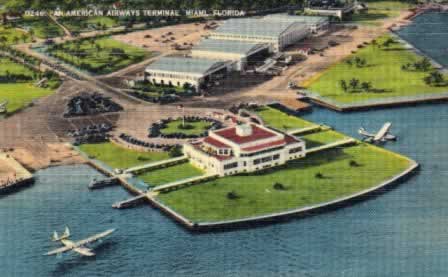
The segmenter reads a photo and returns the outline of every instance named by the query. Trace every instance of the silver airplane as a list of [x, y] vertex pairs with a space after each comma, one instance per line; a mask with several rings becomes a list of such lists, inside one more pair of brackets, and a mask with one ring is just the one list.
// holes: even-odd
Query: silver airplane
[[61, 242], [64, 246], [46, 253], [45, 255], [55, 255], [66, 252], [70, 251], [74, 251], [84, 256], [95, 256], [95, 253], [90, 249], [84, 246], [90, 243], [97, 241], [109, 235], [115, 231], [115, 229], [111, 229], [79, 241], [72, 241], [68, 239], [71, 235], [68, 227], [66, 227], [64, 233], [59, 236], [55, 230], [52, 237], [52, 241], [57, 242]]
[[386, 122], [378, 132], [374, 134], [367, 132], [362, 126], [358, 131], [358, 133], [363, 136], [365, 141], [375, 143], [380, 142], [384, 142], [390, 140], [396, 140], [396, 136], [390, 134], [389, 131], [392, 125], [390, 122]]

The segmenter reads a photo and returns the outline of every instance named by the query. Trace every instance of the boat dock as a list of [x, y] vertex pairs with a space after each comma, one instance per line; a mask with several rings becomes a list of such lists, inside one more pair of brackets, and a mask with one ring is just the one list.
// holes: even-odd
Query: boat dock
[[178, 157], [174, 158], [146, 164], [134, 167], [129, 168], [124, 171], [124, 173], [133, 173], [135, 174], [143, 171], [160, 168], [184, 162], [188, 160], [189, 159], [185, 156], [180, 156], [182, 157]]
[[98, 189], [103, 188], [105, 187], [119, 184], [119, 182], [118, 178], [114, 176], [106, 179], [96, 180], [94, 179], [88, 186], [89, 189]]
[[112, 205], [113, 208], [122, 209], [133, 207], [134, 207], [139, 204], [148, 199], [146, 194], [141, 194], [139, 195], [138, 195], [129, 199], [117, 202]]
[[6, 193], [33, 183], [34, 179], [33, 175], [30, 172], [11, 156], [5, 153], [0, 153], [0, 166], [10, 170], [12, 175], [11, 178], [7, 177], [5, 181], [0, 177], [0, 193]]
[[346, 139], [341, 140], [331, 143], [316, 147], [311, 148], [306, 150], [306, 153], [307, 155], [313, 153], [329, 149], [336, 148], [336, 147], [350, 145], [358, 143], [356, 142], [358, 141], [352, 138], [348, 138]]

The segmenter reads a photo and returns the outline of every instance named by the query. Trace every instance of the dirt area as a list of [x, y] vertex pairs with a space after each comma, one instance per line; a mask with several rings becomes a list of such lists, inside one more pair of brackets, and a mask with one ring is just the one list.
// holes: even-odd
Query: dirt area
[[184, 47], [187, 47], [192, 44], [196, 44], [200, 41], [202, 37], [208, 34], [209, 30], [204, 29], [205, 23], [190, 23], [188, 24], [181, 24], [174, 26], [170, 26], [134, 32], [126, 34], [113, 36], [114, 39], [136, 46], [145, 48], [149, 50], [164, 53], [172, 49], [171, 46], [176, 43]]
[[13, 168], [9, 166], [6, 162], [0, 159], [0, 185], [6, 183], [11, 180], [14, 179], [14, 172]]

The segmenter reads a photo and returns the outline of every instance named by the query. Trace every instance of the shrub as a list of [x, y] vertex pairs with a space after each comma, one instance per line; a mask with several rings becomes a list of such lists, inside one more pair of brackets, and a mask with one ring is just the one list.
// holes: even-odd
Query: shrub
[[356, 167], [360, 165], [354, 160], [350, 160], [349, 165], [352, 167]]
[[324, 178], [323, 174], [319, 172], [315, 174], [315, 178], [321, 179]]
[[235, 191], [231, 191], [227, 193], [227, 198], [230, 200], [234, 200], [238, 198], [239, 198], [239, 197]]
[[273, 188], [276, 190], [286, 190], [286, 188], [283, 184], [276, 182], [275, 184], [274, 182]]

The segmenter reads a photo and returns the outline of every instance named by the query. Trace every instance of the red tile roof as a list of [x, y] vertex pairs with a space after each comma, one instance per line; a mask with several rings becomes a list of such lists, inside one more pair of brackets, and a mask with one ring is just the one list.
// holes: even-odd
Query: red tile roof
[[241, 136], [237, 135], [236, 131], [236, 127], [233, 127], [214, 132], [216, 134], [237, 144], [242, 144], [255, 141], [258, 140], [269, 138], [276, 136], [276, 132], [266, 130], [257, 126], [253, 124], [251, 124], [252, 130], [252, 134], [248, 136]]
[[286, 135], [285, 135], [284, 139], [279, 140], [262, 144], [244, 148], [242, 148], [243, 151], [250, 152], [260, 151], [266, 149], [273, 147], [280, 146], [293, 143], [298, 142], [298, 140], [292, 136]]
[[209, 137], [207, 137], [203, 140], [204, 142], [213, 146], [217, 148], [229, 148], [231, 147], [226, 144], [221, 142], [213, 138], [208, 136]]

